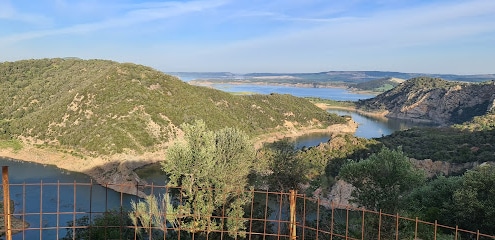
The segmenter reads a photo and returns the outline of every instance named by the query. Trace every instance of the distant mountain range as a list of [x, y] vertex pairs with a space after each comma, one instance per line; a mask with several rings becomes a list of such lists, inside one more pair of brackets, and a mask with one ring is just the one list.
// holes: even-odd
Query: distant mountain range
[[354, 83], [353, 84], [365, 82], [378, 79], [391, 78], [408, 79], [418, 77], [428, 77], [439, 78], [451, 81], [480, 82], [495, 79], [495, 74], [481, 74], [467, 75], [445, 74], [411, 73], [394, 72], [384, 71], [327, 71], [329, 72], [309, 73], [253, 73], [239, 74], [228, 72], [168, 72], [168, 74], [176, 76], [180, 78], [184, 81], [198, 80], [227, 81], [231, 82], [236, 81], [264, 82], [283, 83], [294, 83], [303, 81], [308, 83], [313, 82], [323, 83], [328, 82]]

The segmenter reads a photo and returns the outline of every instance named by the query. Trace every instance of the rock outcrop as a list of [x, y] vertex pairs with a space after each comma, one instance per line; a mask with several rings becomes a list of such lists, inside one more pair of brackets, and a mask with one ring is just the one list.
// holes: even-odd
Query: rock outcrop
[[[485, 162], [481, 163], [477, 162], [459, 163], [453, 163], [442, 161], [433, 161], [430, 159], [418, 160], [414, 159], [410, 159], [415, 168], [424, 170], [428, 178], [432, 178], [441, 175], [447, 176], [456, 175], [462, 175], [466, 171], [485, 164], [494, 165], [495, 167], [495, 162]], [[351, 202], [351, 196], [354, 186], [342, 180], [338, 180], [331, 188], [329, 194], [324, 194], [323, 189], [318, 189], [312, 194], [316, 197], [319, 198], [322, 205], [329, 208], [333, 205], [335, 208], [343, 208], [346, 206], [352, 206], [356, 207], [357, 205]]]
[[[325, 191], [321, 187], [316, 189], [312, 194], [315, 199], [319, 199], [319, 204], [327, 208], [339, 208], [343, 209], [349, 206], [357, 207], [357, 205], [351, 202], [351, 193], [356, 188], [349, 183], [342, 180], [339, 180], [331, 187], [330, 192]], [[304, 186], [303, 189], [307, 189], [307, 186]]]
[[365, 110], [386, 112], [386, 117], [432, 122], [443, 125], [459, 123], [471, 120], [473, 117], [483, 115], [494, 108], [495, 104], [495, 81], [480, 83], [466, 83], [446, 81], [438, 78], [421, 77], [411, 79], [404, 82], [395, 88], [368, 100], [363, 100], [358, 103], [358, 108]]
[[145, 197], [146, 195], [141, 188], [149, 184], [140, 178], [134, 171], [135, 167], [131, 161], [121, 161], [123, 162], [110, 164], [104, 168], [100, 167], [93, 169], [89, 175], [95, 179], [97, 183], [108, 188], [115, 190], [115, 191], [133, 195], [140, 197]]
[[442, 161], [433, 161], [430, 159], [418, 160], [414, 159], [410, 159], [413, 165], [418, 169], [425, 171], [427, 177], [430, 178], [441, 175], [447, 176], [454, 175], [459, 175], [463, 174], [467, 170], [475, 168], [483, 164], [495, 165], [495, 162], [485, 162], [481, 163], [477, 162], [457, 163], [453, 163]]
[[[23, 231], [20, 229], [24, 229], [29, 227], [29, 223], [17, 217], [13, 216], [11, 216], [11, 222], [12, 234], [14, 234]], [[0, 236], [5, 236], [6, 234], [5, 226], [4, 221], [5, 223], [4, 205], [3, 198], [1, 202], [0, 200], [0, 214], [1, 212], [0, 216]], [[10, 214], [14, 214], [14, 209], [15, 205], [13, 200], [10, 200]]]

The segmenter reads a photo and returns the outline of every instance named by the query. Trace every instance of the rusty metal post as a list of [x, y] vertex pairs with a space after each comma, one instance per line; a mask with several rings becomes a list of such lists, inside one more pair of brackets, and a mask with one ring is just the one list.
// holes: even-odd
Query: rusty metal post
[[333, 237], [334, 233], [333, 235], [334, 225], [334, 202], [332, 199], [331, 204], [331, 225], [330, 236], [330, 240], [333, 240]]
[[454, 240], [458, 240], [458, 225], [456, 225], [455, 231], [455, 235]]
[[8, 166], [3, 166], [2, 169], [2, 179], [3, 193], [3, 197], [4, 203], [3, 201], [4, 209], [4, 216], [5, 232], [6, 240], [12, 240], [12, 233], [10, 207], [10, 200], [9, 183]]
[[361, 234], [361, 240], [364, 240], [365, 238], [365, 210], [363, 207], [362, 212], [362, 219]]
[[349, 238], [348, 239], [349, 225], [349, 206], [347, 206], [346, 209], [346, 222], [345, 235], [345, 239], [348, 240]]
[[435, 220], [434, 225], [434, 240], [438, 239], [437, 238], [437, 220]]
[[379, 216], [378, 231], [378, 240], [382, 239], [381, 238], [381, 232], [382, 216], [382, 211], [380, 208], [379, 212]]
[[[415, 232], [414, 239], [417, 239], [418, 237], [418, 217], [416, 217], [415, 220]], [[457, 237], [454, 239], [457, 240]], [[457, 231], [456, 229], [456, 233], [457, 235]]]
[[396, 213], [396, 240], [399, 240], [399, 213]]
[[296, 191], [294, 190], [290, 190], [290, 238], [291, 240], [295, 240], [297, 239], [296, 226]]

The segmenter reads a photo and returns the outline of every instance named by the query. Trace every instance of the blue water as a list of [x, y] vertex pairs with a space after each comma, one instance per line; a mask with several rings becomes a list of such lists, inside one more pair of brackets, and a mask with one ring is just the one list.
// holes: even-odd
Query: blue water
[[396, 131], [404, 130], [409, 129], [413, 127], [423, 127], [434, 126], [434, 124], [415, 121], [408, 120], [404, 120], [392, 118], [375, 118], [367, 116], [362, 115], [356, 112], [343, 110], [328, 110], [328, 112], [337, 114], [342, 116], [345, 115], [350, 115], [354, 121], [358, 123], [358, 128], [354, 136], [366, 138], [378, 138], [384, 136], [389, 135]]
[[294, 96], [301, 97], [315, 97], [324, 99], [328, 99], [340, 101], [356, 101], [360, 99], [366, 99], [374, 97], [376, 95], [368, 94], [363, 94], [355, 93], [351, 92], [346, 89], [342, 88], [307, 88], [284, 86], [267, 85], [245, 84], [213, 84], [212, 87], [219, 90], [230, 92], [243, 92], [265, 94], [275, 93], [286, 94], [290, 94]]
[[[20, 214], [27, 214], [23, 216], [25, 221], [29, 223], [29, 228], [54, 228], [49, 230], [43, 230], [41, 234], [39, 230], [29, 230], [22, 233], [15, 234], [12, 239], [57, 239], [65, 236], [67, 223], [75, 218], [79, 218], [87, 214], [80, 213], [74, 214], [74, 212], [94, 212], [93, 216], [105, 211], [118, 209], [121, 204], [124, 206], [130, 206], [131, 199], [136, 199], [136, 197], [120, 193], [91, 182], [91, 178], [84, 174], [63, 170], [53, 166], [17, 161], [10, 159], [0, 158], [0, 166], [8, 166], [11, 199], [14, 201], [14, 217], [21, 218]], [[56, 212], [62, 212], [57, 217]]]
[[[404, 130], [416, 127], [426, 127], [435, 126], [435, 125], [427, 123], [396, 119], [388, 118], [374, 118], [369, 116], [365, 116], [353, 111], [341, 110], [328, 110], [329, 113], [334, 113], [341, 116], [351, 116], [354, 121], [359, 125], [354, 135], [358, 137], [367, 138], [377, 138], [391, 134], [396, 131]], [[302, 136], [295, 139], [296, 147], [298, 148], [315, 146], [328, 141], [330, 138], [330, 134], [309, 134], [311, 135]]]

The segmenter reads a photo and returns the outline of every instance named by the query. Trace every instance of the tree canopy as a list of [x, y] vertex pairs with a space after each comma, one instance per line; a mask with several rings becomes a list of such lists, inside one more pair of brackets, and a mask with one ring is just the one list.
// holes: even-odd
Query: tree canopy
[[265, 144], [258, 152], [258, 159], [266, 164], [267, 170], [270, 174], [263, 176], [264, 180], [263, 181], [267, 184], [271, 191], [287, 192], [292, 189], [298, 189], [298, 184], [305, 183], [308, 181], [308, 175], [311, 169], [310, 164], [297, 155], [298, 151], [295, 146], [295, 143], [286, 138], [272, 143]]
[[390, 213], [395, 213], [398, 211], [401, 198], [407, 193], [424, 182], [425, 176], [423, 172], [416, 170], [401, 149], [393, 150], [383, 147], [379, 152], [371, 155], [366, 160], [356, 161], [351, 161], [342, 167], [339, 176], [346, 181], [350, 183], [356, 188], [352, 194], [354, 202], [370, 210], [380, 210]]
[[[236, 235], [240, 231], [244, 229], [244, 223], [241, 219], [244, 213], [243, 206], [246, 200], [243, 192], [247, 186], [248, 176], [251, 170], [255, 156], [255, 149], [246, 134], [241, 131], [231, 128], [226, 128], [215, 131], [208, 130], [204, 121], [199, 120], [191, 124], [182, 124], [184, 134], [183, 138], [167, 149], [166, 159], [162, 164], [162, 168], [169, 176], [170, 180], [169, 185], [179, 188], [182, 200], [179, 211], [186, 214], [180, 220], [182, 226], [189, 229], [193, 232], [210, 232], [214, 230], [227, 228], [232, 235]], [[228, 218], [226, 226], [222, 226], [223, 209]]]
[[476, 229], [489, 234], [495, 234], [495, 226], [494, 222], [495, 218], [495, 167], [490, 165], [484, 165], [465, 173], [462, 179], [461, 187], [453, 194], [456, 218], [460, 227], [468, 229]]

